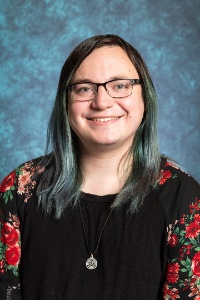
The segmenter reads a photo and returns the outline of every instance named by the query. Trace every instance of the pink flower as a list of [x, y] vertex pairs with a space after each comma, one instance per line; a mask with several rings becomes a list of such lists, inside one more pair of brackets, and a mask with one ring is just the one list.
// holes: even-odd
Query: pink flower
[[30, 172], [28, 172], [24, 170], [23, 169], [23, 174], [21, 175], [19, 175], [19, 180], [18, 178], [19, 182], [19, 186], [23, 187], [24, 186], [28, 184], [28, 182], [29, 184], [31, 180], [30, 177]]
[[19, 186], [18, 189], [17, 193], [21, 195], [25, 192], [25, 190], [24, 186]]

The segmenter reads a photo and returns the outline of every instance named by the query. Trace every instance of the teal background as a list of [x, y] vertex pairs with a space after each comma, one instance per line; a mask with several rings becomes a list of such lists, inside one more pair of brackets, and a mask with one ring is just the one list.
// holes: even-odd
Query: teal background
[[47, 122], [55, 96], [61, 68], [65, 60], [75, 45], [86, 38], [98, 34], [114, 33], [119, 35], [135, 46], [140, 52], [146, 61], [153, 78], [158, 95], [159, 105], [159, 135], [161, 152], [171, 157], [183, 165], [184, 169], [200, 181], [200, 86], [199, 82], [200, 62], [200, 0], [143, 0], [105, 1], [73, 0], [69, 1], [41, 0], [15, 0], [11, 1], [0, 0], [0, 37], [1, 41], [0, 50], [0, 125], [0, 179], [21, 163], [43, 154], [45, 145], [46, 129]]

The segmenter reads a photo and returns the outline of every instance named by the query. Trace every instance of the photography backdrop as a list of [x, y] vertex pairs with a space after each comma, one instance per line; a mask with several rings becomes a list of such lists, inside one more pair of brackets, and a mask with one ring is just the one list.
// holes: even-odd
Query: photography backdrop
[[146, 61], [153, 78], [157, 92], [159, 103], [159, 135], [161, 152], [171, 157], [181, 164], [184, 169], [200, 181], [200, 27], [200, 0], [113, 0], [108, 1], [98, 0], [58, 0], [0, 0], [0, 35], [1, 39], [0, 60], [0, 151], [1, 155], [0, 164], [0, 180], [9, 173], [13, 168], [30, 159], [43, 155], [45, 144], [47, 122], [56, 93], [60, 70], [65, 60], [74, 47], [83, 40], [94, 35], [111, 33], [119, 35], [135, 46], [140, 52]]

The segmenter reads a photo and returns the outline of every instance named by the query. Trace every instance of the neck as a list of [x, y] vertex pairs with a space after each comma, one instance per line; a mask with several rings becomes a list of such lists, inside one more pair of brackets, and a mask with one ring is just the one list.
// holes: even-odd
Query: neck
[[103, 151], [94, 153], [82, 152], [81, 160], [82, 164], [83, 174], [83, 178], [82, 191], [93, 194], [101, 195], [119, 193], [123, 187], [130, 173], [132, 159], [130, 159], [129, 151], [125, 151], [120, 153], [112, 151], [113, 152], [107, 152]]

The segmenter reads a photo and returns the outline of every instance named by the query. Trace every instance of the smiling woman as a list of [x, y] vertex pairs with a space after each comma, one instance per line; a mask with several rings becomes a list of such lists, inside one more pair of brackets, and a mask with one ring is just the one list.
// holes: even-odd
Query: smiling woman
[[[120, 97], [112, 97], [103, 85], [98, 87], [98, 91], [91, 101], [84, 102], [80, 101], [74, 101], [73, 94], [69, 94], [68, 113], [70, 125], [79, 139], [79, 146], [82, 153], [92, 153], [98, 156], [99, 148], [101, 144], [101, 155], [104, 148], [108, 154], [108, 146], [113, 155], [123, 157], [130, 149], [136, 132], [142, 121], [144, 113], [144, 105], [141, 85], [134, 85], [128, 80], [129, 92], [125, 91], [124, 98], [122, 92], [120, 92]], [[118, 78], [117, 83], [119, 80], [120, 86], [126, 77], [126, 85], [128, 78], [140, 78], [134, 66], [124, 50], [118, 46], [112, 47], [104, 46], [94, 51], [84, 59], [71, 80], [73, 83], [86, 81], [93, 82], [97, 82], [106, 81], [113, 84], [114, 81], [107, 81], [114, 77]], [[116, 87], [112, 85], [115, 91]]]
[[200, 249], [199, 241], [200, 199], [200, 188], [198, 183], [159, 153], [157, 138], [157, 104], [155, 90], [145, 62], [135, 48], [116, 35], [101, 35], [87, 39], [77, 46], [66, 60], [61, 72], [57, 95], [49, 123], [47, 147], [51, 145], [52, 151], [39, 158], [25, 163], [9, 174], [3, 181], [0, 187], [0, 227], [1, 231], [0, 248], [0, 295], [2, 300], [90, 299], [103, 300], [138, 299], [142, 300], [199, 298], [199, 273], [198, 268]]

